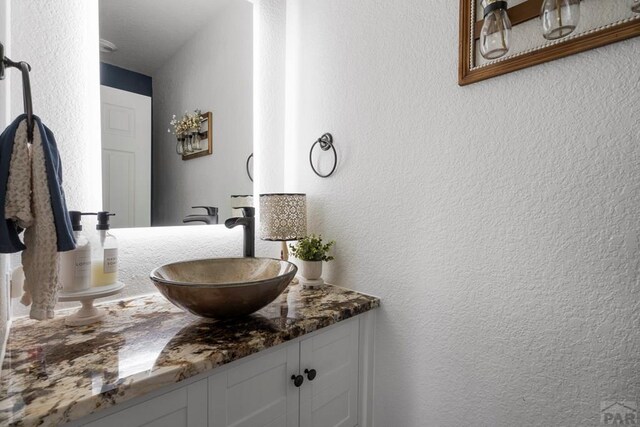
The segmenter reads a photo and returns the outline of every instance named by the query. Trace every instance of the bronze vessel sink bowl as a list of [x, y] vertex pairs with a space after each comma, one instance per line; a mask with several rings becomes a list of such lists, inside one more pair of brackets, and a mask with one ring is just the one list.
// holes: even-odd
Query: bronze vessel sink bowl
[[290, 262], [267, 258], [221, 258], [219, 259], [207, 259], [172, 263], [157, 268], [151, 272], [150, 277], [163, 296], [175, 305], [198, 316], [210, 318], [222, 319], [247, 315], [259, 310], [273, 301], [284, 291], [297, 272], [297, 267]]

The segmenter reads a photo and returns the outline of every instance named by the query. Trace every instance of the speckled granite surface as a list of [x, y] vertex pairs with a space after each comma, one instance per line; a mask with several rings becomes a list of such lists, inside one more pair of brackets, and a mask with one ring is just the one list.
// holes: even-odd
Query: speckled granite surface
[[18, 319], [12, 326], [0, 381], [0, 425], [32, 426], [62, 424], [217, 367], [365, 312], [379, 306], [377, 298], [330, 285], [320, 289], [303, 289], [299, 286], [292, 286], [273, 303], [251, 316], [240, 320], [214, 321], [197, 318], [178, 309], [158, 294], [104, 305], [109, 313], [104, 322], [95, 325], [71, 328], [64, 325], [62, 313], [51, 321], [38, 323], [27, 319]]

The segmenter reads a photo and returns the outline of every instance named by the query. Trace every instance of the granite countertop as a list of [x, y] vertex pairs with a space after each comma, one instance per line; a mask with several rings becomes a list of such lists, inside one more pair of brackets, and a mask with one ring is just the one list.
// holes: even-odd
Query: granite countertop
[[62, 424], [207, 371], [373, 309], [379, 306], [380, 299], [331, 285], [317, 289], [305, 289], [293, 285], [273, 303], [251, 316], [237, 320], [217, 321], [198, 318], [179, 309], [158, 294], [100, 305], [109, 312], [103, 323], [80, 327], [65, 327], [63, 318], [68, 312], [60, 312], [56, 318], [45, 323], [20, 318], [12, 324], [0, 380], [0, 424], [22, 426]]

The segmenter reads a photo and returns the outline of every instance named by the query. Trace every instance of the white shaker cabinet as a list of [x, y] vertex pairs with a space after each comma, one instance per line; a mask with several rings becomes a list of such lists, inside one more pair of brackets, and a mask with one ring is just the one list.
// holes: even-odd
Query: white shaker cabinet
[[358, 321], [350, 321], [342, 325], [323, 333], [301, 341], [300, 346], [300, 369], [305, 378], [305, 382], [300, 388], [300, 427], [355, 427], [358, 423]]
[[289, 378], [293, 372], [299, 372], [299, 360], [298, 343], [287, 345], [282, 348], [209, 377], [209, 427], [298, 427], [298, 420], [299, 393]]
[[[358, 422], [357, 400], [358, 388], [358, 356], [359, 324], [358, 319], [350, 319], [324, 331], [288, 345], [284, 348], [248, 362], [243, 363], [209, 378], [209, 427], [355, 427]], [[299, 376], [298, 387], [294, 381]]]
[[207, 381], [205, 379], [151, 399], [84, 425], [88, 427], [138, 427], [142, 426], [165, 427], [204, 427], [207, 422]]

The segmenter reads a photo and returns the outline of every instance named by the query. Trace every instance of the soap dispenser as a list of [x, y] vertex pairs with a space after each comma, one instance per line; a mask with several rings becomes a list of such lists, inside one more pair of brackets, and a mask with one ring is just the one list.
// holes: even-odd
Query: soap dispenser
[[88, 238], [82, 231], [81, 219], [83, 215], [89, 215], [76, 211], [69, 211], [71, 221], [76, 245], [76, 249], [66, 252], [62, 252], [60, 256], [60, 269], [59, 280], [62, 285], [63, 292], [68, 293], [80, 292], [91, 288], [91, 269], [92, 259], [91, 246]]
[[110, 232], [109, 217], [116, 215], [105, 211], [97, 212], [98, 222], [96, 226], [97, 233], [96, 233], [92, 247], [92, 286], [102, 286], [116, 284], [118, 276], [118, 247], [116, 238]]

